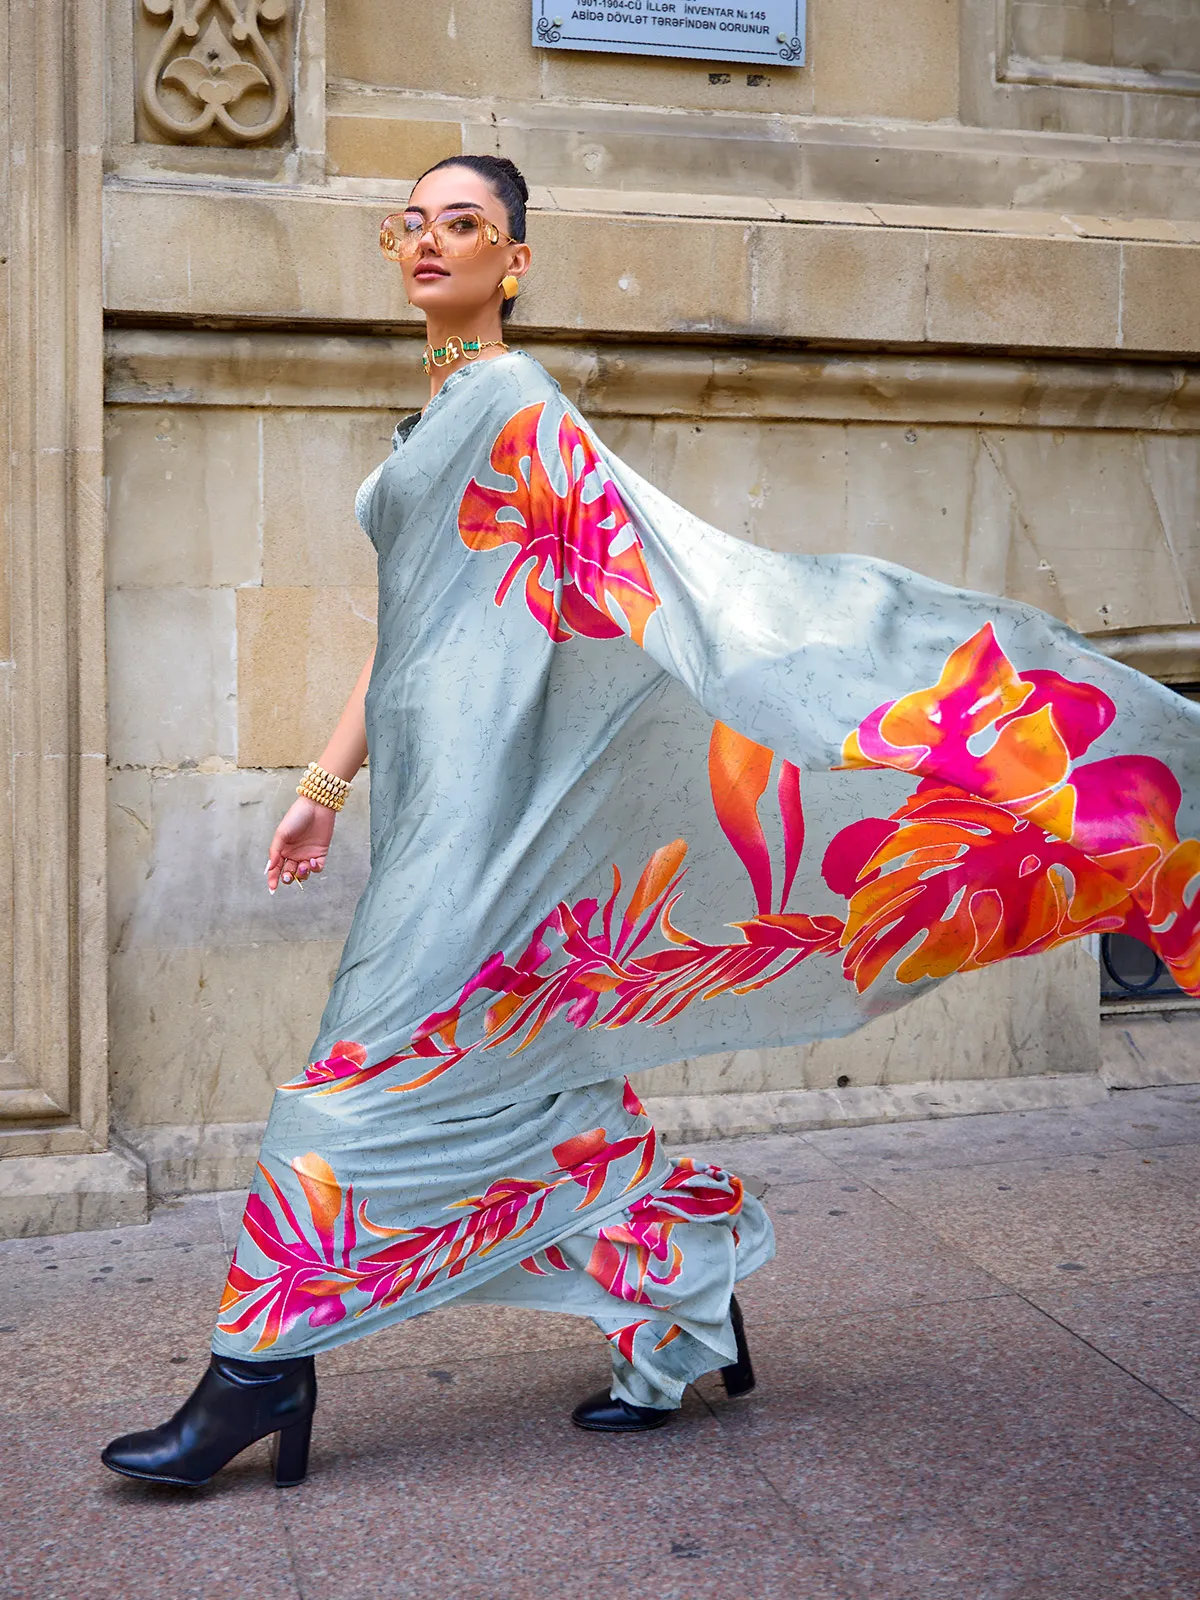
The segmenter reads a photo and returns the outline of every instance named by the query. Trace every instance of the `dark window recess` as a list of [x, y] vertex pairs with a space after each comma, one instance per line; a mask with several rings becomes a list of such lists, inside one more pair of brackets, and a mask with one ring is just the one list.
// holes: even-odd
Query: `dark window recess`
[[1165, 996], [1181, 996], [1183, 992], [1171, 977], [1168, 970], [1153, 950], [1139, 940], [1123, 933], [1111, 933], [1102, 936], [1100, 941], [1101, 997], [1106, 1000], [1122, 1000], [1153, 999]]
[[[1150, 947], [1129, 935], [1120, 933], [1102, 935], [1100, 942], [1101, 1000], [1118, 1001], [1154, 1000], [1163, 997], [1181, 997], [1185, 994], [1174, 981], [1165, 965]], [[1169, 685], [1176, 692], [1193, 701], [1200, 701], [1200, 683], [1181, 683]]]

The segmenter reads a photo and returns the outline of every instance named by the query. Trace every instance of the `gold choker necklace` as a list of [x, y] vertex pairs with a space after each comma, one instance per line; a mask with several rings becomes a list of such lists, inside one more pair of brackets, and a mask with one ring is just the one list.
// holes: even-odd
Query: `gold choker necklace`
[[424, 371], [429, 374], [434, 367], [441, 368], [461, 359], [471, 361], [477, 359], [482, 350], [493, 348], [507, 351], [508, 345], [502, 341], [489, 341], [481, 342], [478, 338], [466, 340], [451, 336], [443, 347], [437, 348], [427, 343], [422, 358]]

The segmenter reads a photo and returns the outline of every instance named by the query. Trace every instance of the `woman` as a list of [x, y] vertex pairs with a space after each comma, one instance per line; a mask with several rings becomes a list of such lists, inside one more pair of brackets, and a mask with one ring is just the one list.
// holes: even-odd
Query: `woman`
[[666, 1422], [689, 1381], [720, 1368], [730, 1395], [754, 1385], [733, 1284], [772, 1255], [770, 1221], [732, 1173], [665, 1155], [624, 1073], [693, 1054], [843, 1033], [955, 973], [1118, 927], [1152, 943], [1184, 988], [1200, 989], [1200, 910], [1189, 893], [1200, 859], [1175, 774], [1196, 748], [1197, 710], [1030, 608], [956, 591], [866, 558], [786, 558], [733, 541], [680, 510], [607, 451], [538, 363], [502, 343], [502, 320], [529, 265], [523, 180], [509, 161], [462, 156], [430, 169], [381, 237], [427, 321], [430, 404], [397, 427], [392, 456], [361, 488], [357, 512], [379, 555], [379, 640], [332, 738], [271, 842], [269, 890], [323, 870], [338, 810], [370, 747], [372, 863], [309, 1067], [277, 1093], [219, 1316], [210, 1367], [193, 1395], [166, 1425], [112, 1442], [103, 1457], [116, 1472], [198, 1485], [257, 1437], [278, 1435], [277, 1483], [303, 1479], [316, 1394], [313, 1354], [453, 1299], [517, 1304], [593, 1316], [612, 1346], [613, 1386], [577, 1406], [572, 1420], [589, 1430], [641, 1431]]

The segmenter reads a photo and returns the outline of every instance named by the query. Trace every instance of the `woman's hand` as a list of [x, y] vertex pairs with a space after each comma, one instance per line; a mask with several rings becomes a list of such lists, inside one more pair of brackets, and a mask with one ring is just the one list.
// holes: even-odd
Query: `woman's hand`
[[274, 895], [280, 881], [287, 884], [295, 880], [303, 883], [309, 874], [322, 871], [332, 838], [336, 816], [334, 810], [303, 797], [297, 797], [280, 823], [271, 843], [266, 872], [269, 890]]

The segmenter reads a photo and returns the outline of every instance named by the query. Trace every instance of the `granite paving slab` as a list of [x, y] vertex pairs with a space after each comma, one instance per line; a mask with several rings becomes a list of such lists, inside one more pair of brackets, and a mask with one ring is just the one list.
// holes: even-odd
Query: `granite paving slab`
[[888, 1312], [801, 1328], [802, 1338], [771, 1337], [757, 1355], [761, 1386], [745, 1405], [716, 1411], [718, 1424], [737, 1455], [755, 1463], [782, 1497], [802, 1510], [822, 1549], [842, 1555], [872, 1600], [1062, 1600], [1194, 1600], [1200, 1592], [1200, 1439], [1196, 1423], [1018, 1298]]
[[607, 1384], [608, 1347], [588, 1321], [503, 1307], [449, 1306], [321, 1357], [312, 1472], [304, 1487], [277, 1492], [259, 1444], [197, 1494], [129, 1483], [106, 1474], [97, 1457], [108, 1437], [163, 1420], [199, 1377], [244, 1195], [194, 1197], [157, 1208], [148, 1226], [1, 1245], [0, 1600], [557, 1600], [578, 1596], [759, 1600], [1200, 1600], [1200, 1088], [1124, 1092], [1095, 1107], [719, 1141], [690, 1152], [726, 1164], [766, 1191], [780, 1256], [739, 1288], [760, 1382], [755, 1394], [730, 1402], [714, 1374], [689, 1389], [682, 1413], [659, 1433], [628, 1439], [583, 1435], [568, 1422], [575, 1401]]
[[[147, 1394], [185, 1396], [197, 1382], [208, 1362], [213, 1324], [227, 1267], [223, 1246], [208, 1244], [118, 1254], [102, 1248], [90, 1262], [81, 1253], [62, 1262], [23, 1263], [5, 1271], [0, 1347], [4, 1378], [0, 1386], [0, 1414], [54, 1412], [66, 1399], [72, 1404], [100, 1403], [117, 1397], [134, 1401]], [[120, 1431], [144, 1425], [137, 1419]]]
[[830, 1181], [838, 1177], [840, 1168], [802, 1136], [791, 1134], [744, 1137], [687, 1145], [685, 1153], [698, 1160], [726, 1167], [749, 1184], [751, 1179], [761, 1179], [764, 1193], [772, 1186], [824, 1179]]
[[1146, 1152], [1147, 1157], [1158, 1165], [1164, 1174], [1193, 1186], [1200, 1186], [1200, 1143], [1164, 1145], [1156, 1146]]
[[1041, 1157], [1067, 1156], [1128, 1148], [1129, 1142], [1122, 1131], [1129, 1119], [1118, 1119], [1117, 1126], [1094, 1115], [1107, 1106], [988, 1114], [816, 1131], [805, 1136], [810, 1147], [845, 1170], [851, 1170], [865, 1177], [937, 1167], [973, 1166]]
[[217, 1209], [221, 1233], [228, 1252], [232, 1255], [240, 1229], [247, 1196], [243, 1190], [222, 1191], [214, 1197]]
[[1200, 1416], [1200, 1272], [1143, 1276], [1116, 1284], [1094, 1284], [1072, 1281], [1045, 1285], [1029, 1291], [1028, 1298], [1064, 1327], [1194, 1416]]
[[890, 1306], [981, 1297], [1011, 1292], [970, 1258], [847, 1173], [837, 1182], [815, 1181], [771, 1189], [767, 1204], [776, 1232], [777, 1256], [737, 1288], [750, 1327], [761, 1321], [777, 1322], [871, 1311]]
[[[578, 1594], [789, 1595], [855, 1600], [864, 1593], [846, 1572], [816, 1549], [799, 1514], [728, 1447], [713, 1411], [691, 1392], [681, 1413], [662, 1431], [630, 1439], [583, 1434], [568, 1422], [573, 1403], [605, 1382], [607, 1352], [559, 1352], [465, 1362], [433, 1375], [413, 1370], [341, 1377], [324, 1384], [310, 1479], [283, 1507], [301, 1587], [328, 1600], [374, 1600], [381, 1594], [541, 1597]], [[380, 1572], [367, 1561], [347, 1563], [338, 1533], [345, 1527], [404, 1524], [394, 1588], [379, 1588]]]
[[1086, 1276], [1089, 1281], [1112, 1281], [1146, 1274], [1191, 1270], [1200, 1259], [1200, 1203], [1193, 1188], [1169, 1176], [1156, 1152], [1126, 1151], [917, 1171], [870, 1178], [873, 1189], [1003, 1282], [1023, 1289], [1067, 1275]]
[[[269, 1484], [265, 1445], [245, 1453], [222, 1474], [218, 1484], [195, 1492], [122, 1480], [101, 1467], [98, 1456], [105, 1442], [128, 1425], [128, 1406], [117, 1404], [92, 1407], [65, 1407], [58, 1416], [22, 1417], [19, 1430], [0, 1429], [0, 1597], [4, 1600], [244, 1600], [301, 1600], [279, 1502], [283, 1493]], [[159, 1396], [158, 1415], [170, 1410], [170, 1402]]]
[[1139, 1147], [1179, 1144], [1200, 1144], [1200, 1083], [1114, 1092], [1105, 1101], [1092, 1108], [1088, 1120], [1090, 1125], [1099, 1132], [1117, 1135], [1128, 1144]]
[[0, 1240], [0, 1272], [19, 1264], [52, 1264], [78, 1260], [112, 1263], [119, 1258], [172, 1249], [222, 1244], [217, 1195], [197, 1195], [155, 1203], [149, 1222], [107, 1230]]

